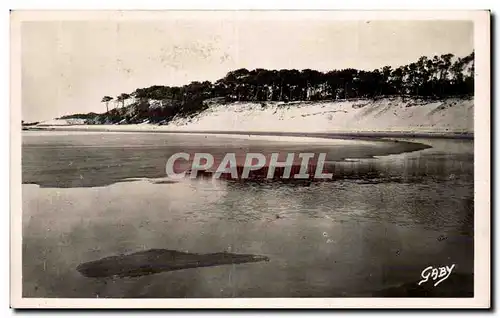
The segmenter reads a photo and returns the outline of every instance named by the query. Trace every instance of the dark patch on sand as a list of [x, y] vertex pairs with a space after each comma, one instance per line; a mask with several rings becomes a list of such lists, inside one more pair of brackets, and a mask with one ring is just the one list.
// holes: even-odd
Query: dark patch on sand
[[162, 180], [160, 181], [152, 181], [153, 184], [175, 184], [179, 182], [180, 181], [166, 180]]
[[188, 253], [173, 250], [159, 249], [152, 249], [125, 255], [107, 257], [102, 259], [81, 264], [76, 268], [83, 276], [88, 277], [102, 278], [107, 277], [132, 277], [148, 275], [163, 272], [192, 268], [256, 262], [269, 261], [269, 257], [249, 254], [236, 254], [223, 252], [219, 253], [204, 254]]

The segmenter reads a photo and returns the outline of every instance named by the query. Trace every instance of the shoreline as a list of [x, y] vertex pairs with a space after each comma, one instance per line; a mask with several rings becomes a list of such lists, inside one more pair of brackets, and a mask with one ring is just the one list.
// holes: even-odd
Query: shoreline
[[22, 129], [22, 131], [50, 131], [73, 132], [104, 132], [127, 133], [154, 133], [177, 134], [197, 134], [228, 135], [241, 136], [246, 135], [249, 137], [253, 136], [296, 137], [322, 139], [364, 139], [399, 138], [425, 138], [448, 139], [459, 139], [474, 140], [474, 132], [453, 132], [431, 131], [341, 131], [307, 132], [267, 131], [241, 131], [219, 130], [186, 130], [162, 129], [162, 126], [151, 126], [141, 127], [137, 125], [60, 125], [58, 126], [47, 126], [27, 127]]

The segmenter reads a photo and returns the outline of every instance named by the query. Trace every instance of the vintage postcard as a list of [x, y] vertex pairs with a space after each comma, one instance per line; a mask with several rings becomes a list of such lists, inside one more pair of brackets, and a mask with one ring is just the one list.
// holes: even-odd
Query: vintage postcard
[[24, 308], [490, 308], [490, 11], [11, 11], [11, 307]]

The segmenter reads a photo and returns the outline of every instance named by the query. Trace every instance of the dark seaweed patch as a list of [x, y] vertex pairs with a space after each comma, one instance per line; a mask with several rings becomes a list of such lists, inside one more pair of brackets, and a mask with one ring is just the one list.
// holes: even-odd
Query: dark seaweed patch
[[175, 250], [157, 249], [152, 249], [144, 251], [138, 252], [126, 255], [121, 255], [108, 257], [95, 261], [87, 262], [80, 265], [76, 268], [84, 277], [133, 277], [153, 274], [167, 271], [171, 271], [191, 268], [215, 266], [230, 264], [236, 264], [265, 261], [269, 261], [269, 258], [265, 256], [246, 254], [221, 253], [201, 254], [180, 252]]

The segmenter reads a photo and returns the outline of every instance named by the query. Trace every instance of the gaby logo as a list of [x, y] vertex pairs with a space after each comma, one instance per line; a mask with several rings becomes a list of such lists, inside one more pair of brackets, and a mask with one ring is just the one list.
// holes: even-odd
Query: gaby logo
[[451, 265], [453, 266], [447, 266], [436, 268], [435, 269], [432, 265], [426, 268], [422, 271], [421, 276], [423, 279], [417, 284], [420, 285], [426, 282], [430, 279], [431, 279], [438, 282], [435, 282], [434, 286], [436, 286], [448, 278], [450, 275], [455, 266], [455, 264]]
[[329, 179], [333, 178], [333, 173], [325, 173], [324, 169], [326, 157], [326, 153], [321, 153], [317, 155], [314, 153], [272, 153], [267, 155], [260, 153], [248, 153], [244, 154], [230, 153], [226, 153], [222, 159], [216, 159], [212, 154], [206, 153], [195, 153], [192, 155], [188, 153], [177, 153], [169, 157], [166, 166], [166, 173], [168, 177], [175, 178], [185, 178], [188, 174], [190, 178], [205, 177], [229, 179]]

